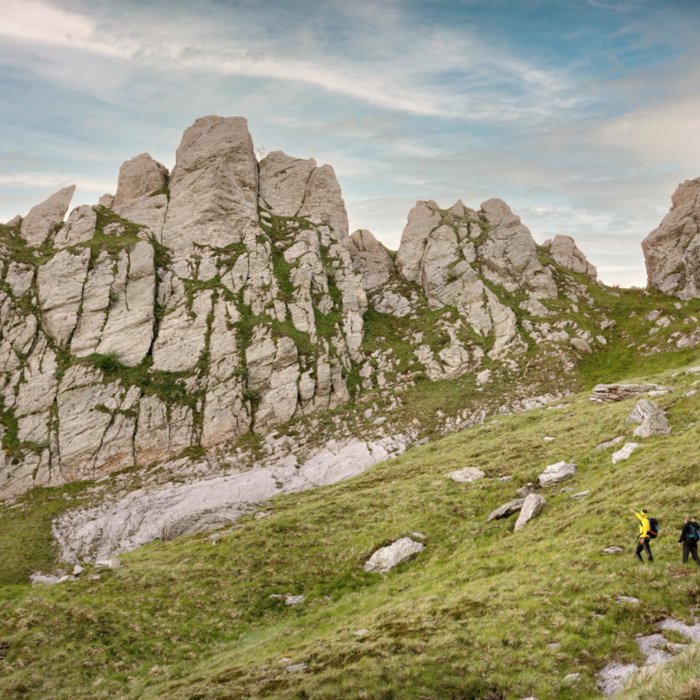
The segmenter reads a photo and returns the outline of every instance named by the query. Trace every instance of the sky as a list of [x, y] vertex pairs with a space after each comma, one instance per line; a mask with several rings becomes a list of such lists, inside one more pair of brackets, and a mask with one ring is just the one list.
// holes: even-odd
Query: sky
[[504, 199], [529, 228], [538, 244], [557, 234], [572, 235], [607, 284], [645, 286], [646, 276], [640, 242], [669, 211], [671, 194], [680, 182], [700, 175], [700, 0], [318, 0], [0, 0], [0, 223], [23, 213], [64, 185], [78, 185], [73, 204], [95, 203], [102, 194], [115, 191], [119, 165], [144, 151], [171, 168], [182, 133], [198, 116], [246, 116], [258, 155], [275, 150], [333, 165], [344, 193], [351, 229], [368, 228], [389, 248], [397, 249], [409, 209], [419, 200], [432, 199], [445, 208], [459, 199], [474, 209], [491, 196]]

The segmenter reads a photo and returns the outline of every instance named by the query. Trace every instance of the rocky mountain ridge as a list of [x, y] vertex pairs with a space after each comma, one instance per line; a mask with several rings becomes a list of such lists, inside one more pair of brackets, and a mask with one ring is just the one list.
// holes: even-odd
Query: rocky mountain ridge
[[[184, 455], [199, 459], [208, 451], [250, 435], [273, 437], [271, 452], [279, 452], [275, 429], [355, 401], [380, 400], [389, 411], [401, 403], [403, 391], [426, 378], [435, 381], [471, 375], [480, 391], [501, 376], [518, 376], [508, 402], [515, 407], [537, 393], [527, 372], [546, 363], [552, 375], [563, 376], [585, 355], [606, 347], [615, 322], [596, 304], [590, 289], [597, 272], [570, 238], [561, 235], [539, 248], [527, 228], [502, 200], [490, 199], [474, 211], [459, 201], [447, 210], [430, 201], [417, 203], [409, 214], [398, 252], [389, 251], [368, 231], [349, 232], [341, 191], [332, 167], [274, 152], [257, 162], [245, 118], [204, 117], [185, 130], [172, 173], [145, 153], [122, 164], [116, 194], [103, 196], [97, 206], [77, 206], [63, 223], [75, 188], [66, 188], [0, 228], [3, 264], [0, 286], [1, 426], [0, 497], [12, 497], [34, 486], [97, 478], [133, 465], [147, 465]], [[313, 421], [298, 440], [287, 440], [286, 455], [320, 429]], [[451, 419], [455, 428], [483, 409], [466, 406], [464, 417]], [[416, 418], [405, 440], [420, 440], [422, 425]], [[239, 452], [235, 471], [257, 461]], [[325, 440], [336, 436], [337, 422], [321, 431]], [[206, 469], [216, 471], [218, 462], [208, 459]], [[568, 390], [565, 379], [553, 394]], [[391, 436], [383, 428], [376, 439]]]

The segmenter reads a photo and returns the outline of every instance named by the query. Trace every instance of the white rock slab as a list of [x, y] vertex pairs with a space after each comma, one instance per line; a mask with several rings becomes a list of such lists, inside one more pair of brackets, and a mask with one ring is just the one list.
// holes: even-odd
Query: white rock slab
[[548, 465], [538, 478], [538, 483], [540, 487], [543, 487], [555, 484], [569, 478], [575, 474], [576, 470], [575, 464], [562, 461], [551, 465]]
[[484, 478], [485, 474], [482, 470], [474, 467], [468, 467], [451, 472], [447, 475], [449, 478], [458, 483], [469, 483]]
[[119, 553], [132, 550], [148, 542], [161, 538], [168, 531], [171, 537], [178, 533], [194, 533], [233, 521], [253, 506], [281, 493], [297, 492], [356, 476], [377, 463], [404, 451], [409, 440], [400, 435], [372, 442], [366, 442], [353, 439], [342, 443], [330, 443], [318, 451], [303, 464], [274, 464], [242, 473], [155, 488], [139, 489], [116, 501], [94, 508], [69, 511], [53, 522], [53, 533], [59, 544], [62, 560], [72, 563], [110, 558]]
[[621, 461], [628, 459], [635, 450], [640, 446], [639, 443], [629, 442], [624, 445], [623, 448], [617, 451], [612, 454], [612, 465], [616, 464]]
[[420, 552], [425, 548], [424, 544], [415, 541], [407, 537], [398, 540], [389, 545], [376, 550], [364, 566], [365, 571], [371, 572], [384, 573]]

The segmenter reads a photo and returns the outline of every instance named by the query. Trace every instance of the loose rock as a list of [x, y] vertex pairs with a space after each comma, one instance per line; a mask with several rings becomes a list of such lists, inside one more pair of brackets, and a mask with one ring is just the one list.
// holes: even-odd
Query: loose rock
[[551, 465], [548, 465], [538, 478], [538, 483], [540, 487], [550, 486], [569, 478], [575, 474], [576, 470], [575, 464], [562, 461]]
[[517, 531], [521, 529], [531, 520], [541, 513], [547, 503], [544, 497], [534, 493], [527, 496], [525, 499], [518, 518], [513, 529]]
[[481, 479], [485, 476], [485, 473], [480, 469], [472, 467], [467, 467], [460, 470], [450, 472], [447, 476], [454, 481], [458, 483], [469, 483]]
[[383, 547], [375, 551], [366, 563], [364, 567], [365, 571], [372, 572], [384, 573], [401, 563], [407, 560], [424, 549], [425, 545], [415, 541], [408, 537], [404, 537], [394, 542], [390, 545]]
[[638, 443], [630, 442], [624, 445], [622, 449], [617, 451], [612, 454], [612, 465], [616, 464], [621, 461], [628, 459], [631, 455], [640, 445]]

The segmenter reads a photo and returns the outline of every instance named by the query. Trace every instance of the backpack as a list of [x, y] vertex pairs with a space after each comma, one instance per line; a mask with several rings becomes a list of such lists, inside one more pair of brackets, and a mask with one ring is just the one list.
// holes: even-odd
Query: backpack
[[659, 530], [658, 518], [649, 518], [649, 529], [647, 534], [649, 538], [653, 539], [657, 537]]
[[694, 522], [689, 522], [686, 537], [687, 542], [697, 542], [700, 538], [700, 532], [697, 526]]

